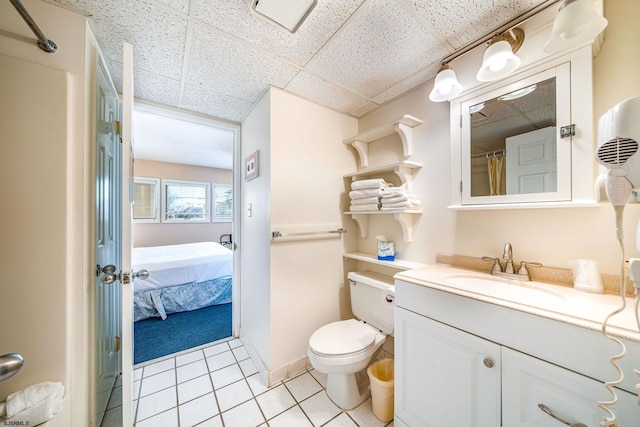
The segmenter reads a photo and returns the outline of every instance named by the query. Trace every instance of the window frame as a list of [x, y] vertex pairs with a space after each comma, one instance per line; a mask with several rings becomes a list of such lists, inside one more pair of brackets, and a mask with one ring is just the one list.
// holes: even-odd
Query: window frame
[[[159, 178], [141, 177], [134, 177], [133, 181], [134, 185], [133, 194], [134, 205], [132, 210], [132, 214], [134, 223], [161, 223], [161, 207], [160, 209], [161, 201], [161, 181]], [[145, 218], [135, 218], [135, 184], [151, 184], [155, 185], [155, 193], [156, 201], [154, 211], [156, 217], [151, 219]]]
[[[216, 223], [229, 223], [233, 222], [233, 201], [234, 197], [232, 184], [225, 184], [215, 183], [212, 185], [211, 200], [211, 222]], [[231, 209], [230, 213], [228, 217], [218, 218], [216, 214], [216, 188], [228, 188], [231, 192], [232, 196], [231, 201]]]
[[[182, 224], [193, 223], [206, 223], [211, 221], [211, 184], [208, 182], [179, 180], [173, 179], [162, 179], [162, 186], [161, 193], [162, 197], [161, 202], [161, 222], [166, 223], [178, 223]], [[201, 187], [205, 187], [205, 217], [201, 219], [193, 219], [179, 218], [167, 219], [167, 187], [171, 185], [182, 186]]]

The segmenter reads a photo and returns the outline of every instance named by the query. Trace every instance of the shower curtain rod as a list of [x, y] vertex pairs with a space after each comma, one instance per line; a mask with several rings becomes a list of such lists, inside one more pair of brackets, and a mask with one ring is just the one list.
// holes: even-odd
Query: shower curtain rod
[[38, 40], [37, 44], [39, 48], [48, 53], [54, 53], [57, 51], [57, 47], [55, 43], [48, 39], [44, 35], [23, 5], [20, 0], [10, 0], [11, 3], [27, 24], [36, 36]]
[[490, 158], [488, 157], [493, 157], [501, 155], [505, 155], [505, 151], [506, 150], [502, 149], [501, 150], [489, 151], [489, 152], [474, 154], [470, 157], [472, 158], [476, 158], [485, 157]]

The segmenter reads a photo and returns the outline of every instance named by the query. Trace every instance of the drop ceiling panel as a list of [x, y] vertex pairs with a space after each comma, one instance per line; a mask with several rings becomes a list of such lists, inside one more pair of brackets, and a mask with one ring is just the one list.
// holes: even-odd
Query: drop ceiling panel
[[187, 84], [214, 91], [249, 102], [256, 102], [269, 84], [283, 89], [298, 72], [298, 68], [283, 62], [263, 51], [217, 30], [201, 24], [195, 24], [193, 30], [186, 79]]
[[[159, 104], [176, 107], [180, 106], [180, 94], [181, 86], [180, 81], [174, 80], [141, 70], [137, 70], [134, 74], [134, 90], [137, 98], [152, 102]], [[113, 62], [110, 71], [117, 91], [121, 93], [122, 87], [122, 62]]]
[[406, 0], [415, 10], [420, 18], [440, 34], [452, 46], [457, 49], [489, 33], [514, 18], [541, 3], [541, 0], [495, 0], [491, 1], [481, 0], [432, 0], [428, 1], [414, 0]]
[[373, 97], [441, 57], [449, 52], [426, 32], [410, 14], [396, 2], [384, 0], [368, 0], [320, 52], [309, 62], [308, 69], [313, 72], [367, 97]]
[[244, 101], [198, 87], [185, 85], [182, 101], [180, 106], [184, 109], [193, 111], [215, 117], [237, 122], [241, 122], [248, 114], [254, 104]]
[[266, 21], [250, 11], [250, 0], [242, 1], [198, 1], [194, 16], [206, 23], [249, 42], [281, 58], [303, 67], [342, 25], [364, 0], [324, 0], [319, 2], [294, 35]]
[[438, 62], [431, 64], [389, 88], [373, 98], [373, 101], [379, 104], [383, 104], [398, 97], [432, 78], [436, 74], [441, 64]]
[[320, 78], [302, 71], [284, 88], [288, 91], [319, 104], [338, 111], [349, 111], [366, 101], [366, 99], [343, 88], [325, 81]]

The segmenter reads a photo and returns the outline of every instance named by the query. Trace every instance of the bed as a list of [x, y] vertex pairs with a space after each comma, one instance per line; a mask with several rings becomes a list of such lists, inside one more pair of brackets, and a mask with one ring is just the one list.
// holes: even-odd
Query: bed
[[215, 242], [201, 242], [197, 243], [150, 247], [132, 248], [132, 271], [148, 270], [150, 274], [146, 279], [136, 278], [133, 283], [134, 287], [134, 322], [152, 317], [166, 318], [168, 314], [198, 309], [217, 304], [223, 304], [231, 302], [233, 259], [231, 250]]

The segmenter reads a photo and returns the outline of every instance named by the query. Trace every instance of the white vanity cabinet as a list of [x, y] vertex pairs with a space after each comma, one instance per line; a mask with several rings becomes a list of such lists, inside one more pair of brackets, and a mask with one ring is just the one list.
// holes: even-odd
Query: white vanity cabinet
[[[409, 282], [396, 278], [395, 351], [395, 425], [412, 427], [500, 427], [558, 427], [565, 424], [540, 408], [541, 403], [556, 417], [571, 423], [582, 423], [589, 427], [598, 427], [606, 414], [596, 403], [612, 399], [603, 382], [617, 379], [616, 373], [609, 365], [608, 357], [614, 355], [619, 349], [609, 346], [606, 339], [598, 332], [452, 293]], [[632, 374], [631, 367], [640, 365], [640, 344], [628, 341], [628, 361], [622, 366], [628, 380], [615, 390], [619, 401], [612, 408], [621, 427], [640, 427], [640, 409], [637, 396], [631, 392], [640, 379]]]

